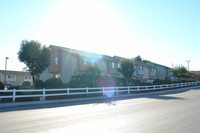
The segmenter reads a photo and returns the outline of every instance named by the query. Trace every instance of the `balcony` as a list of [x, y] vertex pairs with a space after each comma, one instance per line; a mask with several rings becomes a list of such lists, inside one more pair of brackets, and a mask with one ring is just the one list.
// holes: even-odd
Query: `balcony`
[[144, 75], [144, 70], [138, 70], [136, 74], [139, 75]]
[[152, 77], [156, 77], [156, 72], [150, 72], [149, 76]]

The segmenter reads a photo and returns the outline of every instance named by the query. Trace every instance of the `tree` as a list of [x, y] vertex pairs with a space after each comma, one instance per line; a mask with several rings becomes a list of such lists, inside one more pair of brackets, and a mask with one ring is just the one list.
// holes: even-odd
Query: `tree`
[[4, 85], [0, 80], [0, 90], [3, 90], [4, 89]]
[[140, 55], [139, 55], [134, 58], [132, 59], [137, 62], [142, 62], [142, 59]]
[[22, 40], [20, 48], [18, 52], [18, 57], [19, 61], [25, 63], [25, 66], [26, 64], [28, 70], [31, 74], [33, 79], [33, 83], [35, 83], [35, 76], [37, 76], [37, 77], [49, 66], [50, 62], [50, 48], [46, 47], [47, 46], [42, 46], [38, 41], [30, 40], [32, 41]]
[[85, 66], [85, 70], [84, 72], [79, 74], [80, 75], [72, 76], [71, 79], [68, 84], [71, 87], [95, 87], [97, 82], [97, 80], [99, 77], [101, 73], [101, 69], [99, 68], [98, 64], [89, 64], [89, 63]]
[[91, 76], [93, 83], [93, 87], [97, 86], [96, 85], [96, 81], [99, 76], [100, 76], [101, 72], [101, 70], [97, 64], [89, 64], [89, 62], [86, 66], [85, 73], [86, 74], [90, 76]]
[[186, 67], [182, 66], [178, 66], [176, 67], [171, 69], [171, 71], [172, 71], [174, 76], [180, 80], [183, 79], [194, 79], [198, 76], [197, 75], [193, 73], [188, 71]]
[[190, 72], [186, 72], [185, 75], [186, 78], [193, 79], [197, 78], [197, 74]]
[[120, 64], [119, 62], [120, 65], [118, 69], [118, 70], [127, 80], [127, 85], [129, 85], [129, 79], [131, 79], [135, 70], [134, 65], [134, 61], [130, 59], [124, 59], [120, 60]]
[[139, 55], [134, 58], [132, 59], [136, 62], [145, 63], [151, 62], [148, 60], [142, 59], [140, 55]]
[[188, 72], [186, 68], [183, 66], [176, 66], [176, 67], [171, 69], [171, 71], [172, 71], [174, 76], [179, 79], [184, 78], [185, 77], [185, 73]]

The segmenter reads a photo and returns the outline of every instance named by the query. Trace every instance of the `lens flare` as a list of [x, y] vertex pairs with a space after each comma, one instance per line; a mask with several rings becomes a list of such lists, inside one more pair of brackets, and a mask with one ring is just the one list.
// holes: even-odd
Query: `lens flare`
[[93, 64], [97, 64], [95, 63], [101, 62], [102, 58], [102, 55], [97, 54], [93, 53], [86, 52], [80, 51], [79, 53], [82, 60], [86, 63]]
[[98, 81], [98, 86], [101, 87], [102, 91], [103, 94], [108, 97], [113, 97], [115, 95], [116, 89], [115, 90], [116, 83], [114, 79], [110, 76], [101, 76]]

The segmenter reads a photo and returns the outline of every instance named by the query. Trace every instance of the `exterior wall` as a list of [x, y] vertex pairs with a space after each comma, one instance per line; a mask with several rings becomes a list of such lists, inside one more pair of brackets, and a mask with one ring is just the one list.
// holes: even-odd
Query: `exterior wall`
[[143, 77], [144, 79], [148, 79], [149, 77], [149, 68], [148, 67], [144, 67], [144, 73]]
[[157, 74], [157, 78], [162, 80], [167, 79], [171, 79], [171, 73], [170, 68], [165, 67], [160, 65], [156, 65]]
[[98, 63], [101, 70], [102, 70], [101, 74], [104, 75], [108, 73], [109, 71], [107, 66], [107, 62], [102, 60]]
[[140, 64], [136, 64], [136, 65], [135, 69], [136, 68], [135, 72], [136, 70], [135, 75], [136, 76], [143, 77], [144, 73], [144, 67]]
[[61, 69], [62, 62], [61, 51], [60, 49], [56, 48], [52, 48], [51, 54], [50, 65], [48, 69], [48, 72], [51, 73], [60, 73]]
[[[50, 46], [52, 50], [51, 57], [51, 62], [49, 68], [45, 72], [41, 74], [40, 78], [44, 81], [52, 77], [60, 78], [58, 77], [60, 77], [63, 82], [63, 83], [67, 83], [70, 81], [71, 77], [76, 75], [85, 71], [86, 65], [88, 63], [94, 64], [95, 63], [99, 64], [100, 68], [102, 71], [101, 75], [109, 75], [117, 77], [123, 77], [117, 70], [119, 63], [120, 59], [124, 59], [123, 58], [115, 56], [113, 57], [92, 53], [76, 50], [61, 47], [55, 46]], [[170, 68], [154, 63], [150, 62], [142, 63], [144, 62], [136, 62], [136, 67], [135, 65], [136, 70], [133, 76], [137, 79], [139, 79], [143, 81], [151, 80], [151, 81], [157, 78], [162, 79], [169, 78], [171, 74], [170, 69]]]
[[[31, 77], [30, 73], [26, 72], [16, 71], [6, 71], [6, 83], [14, 85], [23, 85], [21, 84], [25, 81], [29, 81], [31, 84], [32, 85], [33, 85], [32, 76]], [[4, 83], [5, 81], [5, 72], [4, 70], [0, 70], [0, 81]]]
[[60, 75], [61, 73], [61, 79], [63, 82], [64, 83], [68, 83], [70, 81], [71, 77], [72, 76], [77, 75], [78, 71], [78, 64], [80, 64], [80, 62], [78, 62], [78, 57], [68, 52], [64, 51], [63, 50], [61, 54], [62, 60], [62, 65]]
[[120, 62], [114, 61], [106, 61], [107, 66], [107, 70], [106, 74], [115, 76], [120, 77], [120, 73], [117, 71], [118, 63]]
[[152, 79], [156, 79], [157, 71], [155, 67], [150, 67], [149, 70], [149, 77]]
[[41, 74], [40, 75], [40, 80], [45, 81], [48, 79], [52, 78], [53, 76], [54, 75], [50, 75], [52, 74], [48, 72], [48, 68]]
[[143, 80], [156, 79], [156, 71], [154, 72], [151, 71], [151, 69], [156, 69], [154, 67], [146, 65], [147, 64], [144, 65], [140, 64], [136, 64], [136, 68], [135, 66], [136, 70], [134, 71], [136, 71], [134, 75], [135, 77], [136, 75], [136, 79], [139, 79], [145, 81]]

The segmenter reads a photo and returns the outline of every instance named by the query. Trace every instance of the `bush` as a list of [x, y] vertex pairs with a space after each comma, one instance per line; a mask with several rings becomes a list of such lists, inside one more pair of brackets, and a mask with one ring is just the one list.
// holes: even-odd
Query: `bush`
[[21, 85], [19, 88], [20, 89], [34, 89], [32, 87], [28, 86]]
[[38, 79], [36, 79], [35, 82], [34, 86], [35, 84], [35, 88], [44, 88], [44, 86], [45, 86], [43, 81]]
[[86, 74], [79, 74], [81, 75], [72, 76], [70, 82], [69, 80], [68, 86], [71, 88], [80, 88], [93, 87], [92, 78], [90, 75]]
[[3, 90], [4, 89], [4, 85], [0, 80], [0, 90]]
[[61, 88], [63, 84], [63, 83], [60, 78], [53, 78], [46, 80], [44, 84], [45, 84], [45, 87], [50, 88]]
[[31, 83], [29, 81], [25, 81], [21, 84], [24, 86], [30, 87]]
[[69, 85], [66, 83], [62, 85], [62, 88], [69, 88]]
[[12, 86], [8, 88], [9, 90], [18, 89], [21, 87], [19, 86]]
[[154, 80], [153, 84], [159, 85], [162, 84], [171, 84], [173, 82], [169, 80], [163, 80], [157, 79], [155, 80]]

